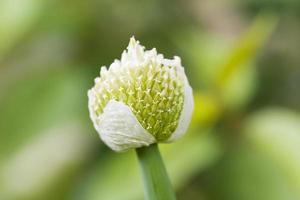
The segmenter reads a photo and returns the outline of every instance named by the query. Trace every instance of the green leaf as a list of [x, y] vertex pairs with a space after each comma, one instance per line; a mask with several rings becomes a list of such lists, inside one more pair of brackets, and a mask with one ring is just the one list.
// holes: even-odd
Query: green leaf
[[48, 129], [42, 132], [39, 132], [39, 135], [29, 139], [23, 145], [16, 148], [14, 154], [5, 160], [0, 167], [0, 199], [23, 200], [34, 200], [43, 199], [47, 200], [56, 199], [64, 199], [68, 195], [67, 191], [73, 186], [77, 176], [84, 163], [91, 159], [94, 145], [92, 141], [82, 128], [79, 123], [69, 122], [65, 122], [63, 125]]
[[76, 177], [84, 164], [87, 163], [93, 154], [92, 150], [99, 139], [96, 135], [89, 134], [85, 122], [88, 120], [86, 87], [85, 82], [85, 71], [66, 68], [52, 68], [30, 74], [23, 74], [16, 80], [11, 80], [11, 84], [1, 91], [0, 106], [0, 180], [0, 199], [24, 200], [27, 199], [62, 199], [67, 196], [71, 186], [74, 186]]
[[256, 88], [257, 79], [257, 75], [255, 67], [255, 59], [267, 41], [270, 37], [275, 28], [277, 23], [277, 19], [275, 16], [268, 14], [262, 14], [255, 18], [254, 22], [252, 24], [244, 34], [236, 41], [234, 45], [224, 59], [224, 60], [218, 69], [220, 70], [216, 74], [214, 84], [219, 92], [221, 93], [222, 100], [224, 101], [227, 107], [234, 109], [241, 108], [247, 104], [252, 98]]
[[1, 110], [0, 122], [1, 137], [0, 144], [0, 163], [1, 161], [1, 157], [7, 156], [17, 147], [32, 136], [37, 134], [41, 131], [58, 124], [65, 120], [76, 119], [85, 112], [87, 117], [86, 101], [86, 87], [79, 81], [84, 81], [81, 73], [61, 68], [59, 72], [55, 69], [47, 70], [43, 72], [37, 72], [33, 74], [26, 75], [9, 86], [6, 90], [2, 91], [2, 98], [0, 98], [0, 112]]
[[290, 188], [300, 196], [300, 125], [300, 114], [285, 109], [275, 108], [270, 108], [255, 113], [246, 121], [245, 126], [245, 132], [248, 139], [251, 144], [257, 149], [272, 159], [281, 169], [285, 175], [285, 179]]
[[200, 185], [202, 193], [204, 193], [207, 199], [238, 200], [295, 200], [299, 198], [286, 182], [281, 169], [269, 158], [258, 150], [253, 148], [248, 143], [243, 142], [238, 145], [232, 145], [218, 164], [214, 168], [209, 169], [207, 173], [199, 178], [202, 184]]
[[0, 3], [0, 45], [0, 62], [6, 54], [22, 37], [32, 26], [41, 12], [42, 8], [42, 2], [44, 1], [38, 0], [1, 0]]
[[240, 39], [236, 41], [236, 45], [234, 46], [229, 54], [220, 68], [220, 72], [218, 74], [216, 78], [216, 83], [218, 87], [222, 87], [222, 86], [227, 84], [228, 81], [230, 81], [238, 70], [249, 63], [256, 56], [259, 51], [263, 46], [275, 28], [277, 23], [277, 19], [275, 16], [267, 14], [264, 14], [257, 16], [253, 23], [243, 36], [242, 34]]

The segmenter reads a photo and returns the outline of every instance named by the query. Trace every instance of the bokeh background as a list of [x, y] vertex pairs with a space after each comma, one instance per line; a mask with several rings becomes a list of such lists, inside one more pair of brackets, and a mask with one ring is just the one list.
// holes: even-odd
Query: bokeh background
[[179, 200], [300, 200], [300, 10], [300, 1], [294, 0], [227, 0], [155, 0], [151, 1], [129, 0], [72, 0], [0, 0], [0, 200], [143, 200], [143, 189], [137, 161], [134, 151], [118, 154], [111, 151], [101, 142], [89, 119], [87, 107], [87, 90], [93, 86], [93, 79], [98, 76], [101, 65], [108, 66], [115, 58], [119, 58], [133, 34], [148, 49], [155, 47], [167, 57], [180, 56], [194, 91], [195, 111], [189, 131], [184, 138], [173, 144], [159, 145]]

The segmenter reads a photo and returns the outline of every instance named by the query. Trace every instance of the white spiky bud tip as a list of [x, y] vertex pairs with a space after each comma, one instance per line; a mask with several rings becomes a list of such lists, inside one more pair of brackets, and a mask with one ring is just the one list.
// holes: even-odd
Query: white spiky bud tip
[[116, 151], [124, 151], [133, 148], [137, 148], [159, 142], [171, 142], [176, 140], [182, 136], [186, 131], [190, 122], [194, 105], [192, 91], [186, 76], [179, 57], [175, 56], [174, 59], [165, 59], [162, 54], [158, 54], [155, 48], [151, 50], [147, 50], [132, 37], [126, 50], [123, 52], [120, 60], [115, 60], [108, 69], [105, 66], [101, 67], [100, 76], [95, 79], [95, 86], [88, 91], [90, 117], [92, 120], [95, 128], [104, 142], [112, 149]]

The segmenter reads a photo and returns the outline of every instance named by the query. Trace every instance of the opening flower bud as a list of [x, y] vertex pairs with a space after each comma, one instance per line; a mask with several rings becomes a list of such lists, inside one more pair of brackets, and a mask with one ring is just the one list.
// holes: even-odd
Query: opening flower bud
[[157, 54], [155, 48], [148, 51], [142, 46], [132, 37], [126, 50], [122, 53], [121, 60], [115, 60], [108, 69], [105, 66], [101, 67], [100, 76], [96, 78], [94, 87], [88, 91], [90, 116], [93, 122], [95, 128], [104, 142], [112, 149], [116, 151], [124, 151], [131, 148], [136, 148], [158, 142], [173, 142], [185, 133], [190, 121], [194, 105], [192, 91], [185, 74], [179, 57], [175, 56], [173, 60], [165, 59], [162, 54]]

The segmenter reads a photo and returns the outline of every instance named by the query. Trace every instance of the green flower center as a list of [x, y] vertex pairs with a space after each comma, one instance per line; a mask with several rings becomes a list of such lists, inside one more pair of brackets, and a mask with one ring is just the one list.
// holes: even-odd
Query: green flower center
[[159, 141], [164, 141], [168, 139], [178, 126], [178, 122], [183, 108], [184, 94], [183, 79], [180, 73], [178, 73], [175, 67], [172, 67], [155, 64], [147, 64], [149, 65], [138, 67], [123, 67], [106, 70], [106, 68], [101, 69], [100, 77], [96, 81], [94, 89], [96, 95], [95, 104], [96, 115], [101, 115], [107, 103], [113, 99], [122, 102], [130, 107], [132, 111], [142, 126]]

